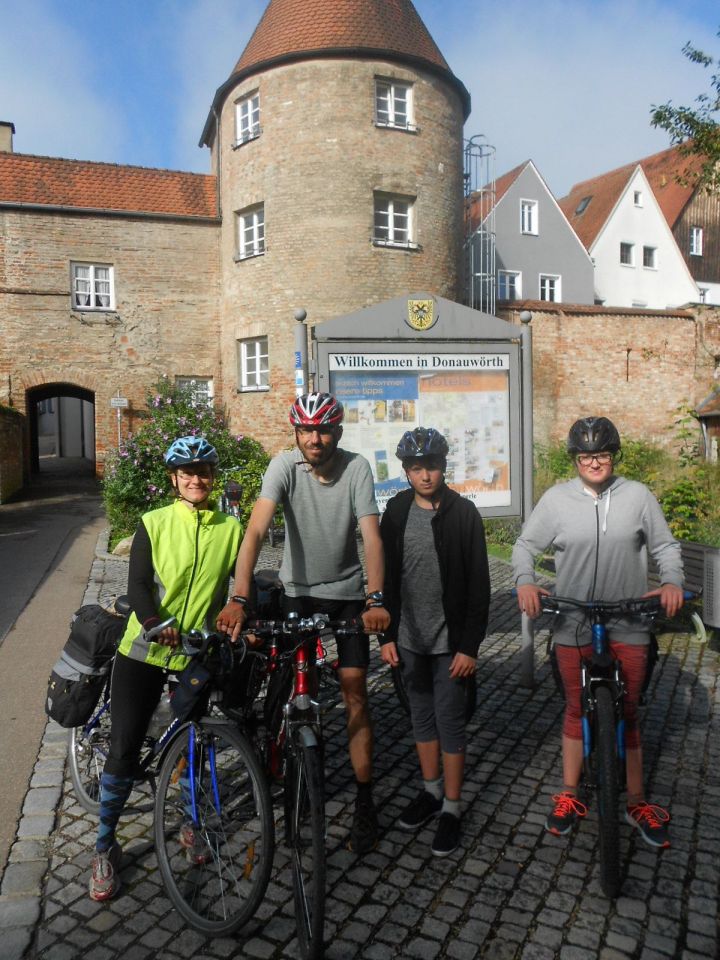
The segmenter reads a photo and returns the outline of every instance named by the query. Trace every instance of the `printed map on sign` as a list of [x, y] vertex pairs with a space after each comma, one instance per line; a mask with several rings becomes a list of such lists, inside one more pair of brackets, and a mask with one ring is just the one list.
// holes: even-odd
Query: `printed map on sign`
[[[480, 506], [510, 505], [509, 374], [505, 356], [499, 358], [501, 363], [478, 363], [482, 370], [454, 370], [429, 372], [424, 357], [414, 359], [404, 356], [398, 373], [339, 371], [331, 364], [331, 390], [346, 407], [342, 446], [362, 454], [371, 462], [378, 501], [382, 509], [389, 498], [407, 486], [400, 462], [395, 455], [396, 446], [404, 432], [418, 426], [433, 426], [446, 436], [449, 444], [447, 479], [453, 488]], [[439, 367], [444, 358], [432, 357]], [[411, 365], [420, 367], [410, 372], [406, 369]]]

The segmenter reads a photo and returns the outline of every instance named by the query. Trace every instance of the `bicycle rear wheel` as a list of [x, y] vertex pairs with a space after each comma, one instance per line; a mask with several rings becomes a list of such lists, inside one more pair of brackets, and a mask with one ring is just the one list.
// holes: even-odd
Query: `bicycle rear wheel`
[[618, 795], [618, 761], [616, 740], [615, 709], [611, 690], [602, 686], [597, 689], [594, 726], [594, 757], [599, 827], [599, 847], [601, 887], [606, 896], [613, 898], [618, 895], [620, 884]]
[[88, 724], [72, 729], [68, 756], [71, 780], [77, 801], [88, 813], [98, 816], [100, 808], [100, 780], [109, 751], [111, 722], [109, 704], [103, 702]]
[[238, 929], [253, 916], [263, 897], [269, 880], [274, 850], [274, 822], [267, 783], [251, 745], [241, 733], [227, 723], [204, 721], [183, 727], [170, 744], [162, 763], [155, 800], [154, 833], [158, 861], [165, 888], [173, 904], [191, 927], [205, 935], [227, 935]]
[[298, 734], [294, 746], [295, 754], [290, 760], [286, 778], [286, 790], [291, 791], [286, 804], [286, 813], [290, 818], [289, 838], [291, 850], [291, 865], [295, 908], [300, 956], [305, 960], [315, 960], [322, 957], [324, 948], [325, 886], [326, 881], [324, 780], [321, 749], [313, 736], [304, 737], [302, 729]]

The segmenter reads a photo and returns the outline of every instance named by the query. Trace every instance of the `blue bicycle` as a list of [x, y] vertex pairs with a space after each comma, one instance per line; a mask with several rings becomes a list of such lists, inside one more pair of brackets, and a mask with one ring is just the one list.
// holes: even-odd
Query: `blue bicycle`
[[[549, 595], [540, 595], [541, 611], [557, 615], [576, 610], [582, 611], [582, 623], [591, 625], [592, 650], [590, 658], [581, 660], [581, 696], [583, 751], [583, 776], [586, 788], [596, 793], [598, 810], [600, 877], [602, 891], [610, 898], [616, 897], [620, 888], [619, 832], [619, 792], [625, 785], [626, 767], [624, 704], [625, 689], [620, 664], [611, 654], [607, 633], [607, 622], [614, 618], [632, 616], [639, 617], [649, 630], [661, 611], [659, 597], [620, 600], [615, 602], [585, 601]], [[684, 600], [692, 600], [696, 595], [686, 591]]]

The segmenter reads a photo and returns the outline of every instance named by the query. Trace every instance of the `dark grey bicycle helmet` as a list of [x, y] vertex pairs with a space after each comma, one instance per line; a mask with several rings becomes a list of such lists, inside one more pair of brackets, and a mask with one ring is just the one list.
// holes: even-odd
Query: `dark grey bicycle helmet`
[[417, 427], [413, 430], [404, 433], [396, 449], [396, 456], [402, 460], [417, 459], [430, 456], [434, 456], [445, 460], [449, 451], [449, 447], [445, 437], [434, 428]]
[[597, 453], [602, 452], [619, 453], [621, 445], [620, 436], [614, 424], [608, 418], [591, 416], [577, 420], [570, 429], [567, 442], [567, 451], [571, 456], [582, 453]]
[[165, 462], [168, 468], [174, 469], [192, 464], [207, 463], [213, 467], [217, 466], [219, 459], [216, 449], [203, 437], [193, 436], [188, 436], [175, 439], [165, 454]]

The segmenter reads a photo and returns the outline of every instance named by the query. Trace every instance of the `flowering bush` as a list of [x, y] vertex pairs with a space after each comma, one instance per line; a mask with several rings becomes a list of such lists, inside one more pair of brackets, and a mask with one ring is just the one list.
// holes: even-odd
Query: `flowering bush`
[[128, 436], [123, 444], [106, 462], [103, 483], [103, 497], [113, 543], [134, 532], [143, 513], [170, 503], [173, 498], [169, 479], [164, 462], [164, 454], [174, 439], [181, 436], [204, 436], [217, 449], [220, 461], [220, 472], [216, 483], [215, 500], [219, 495], [223, 483], [232, 478], [242, 485], [241, 518], [245, 524], [259, 491], [263, 474], [270, 459], [258, 442], [242, 435], [234, 435], [228, 430], [224, 415], [194, 398], [192, 387], [176, 387], [169, 378], [163, 378], [146, 398], [147, 407], [146, 422], [137, 432]]

